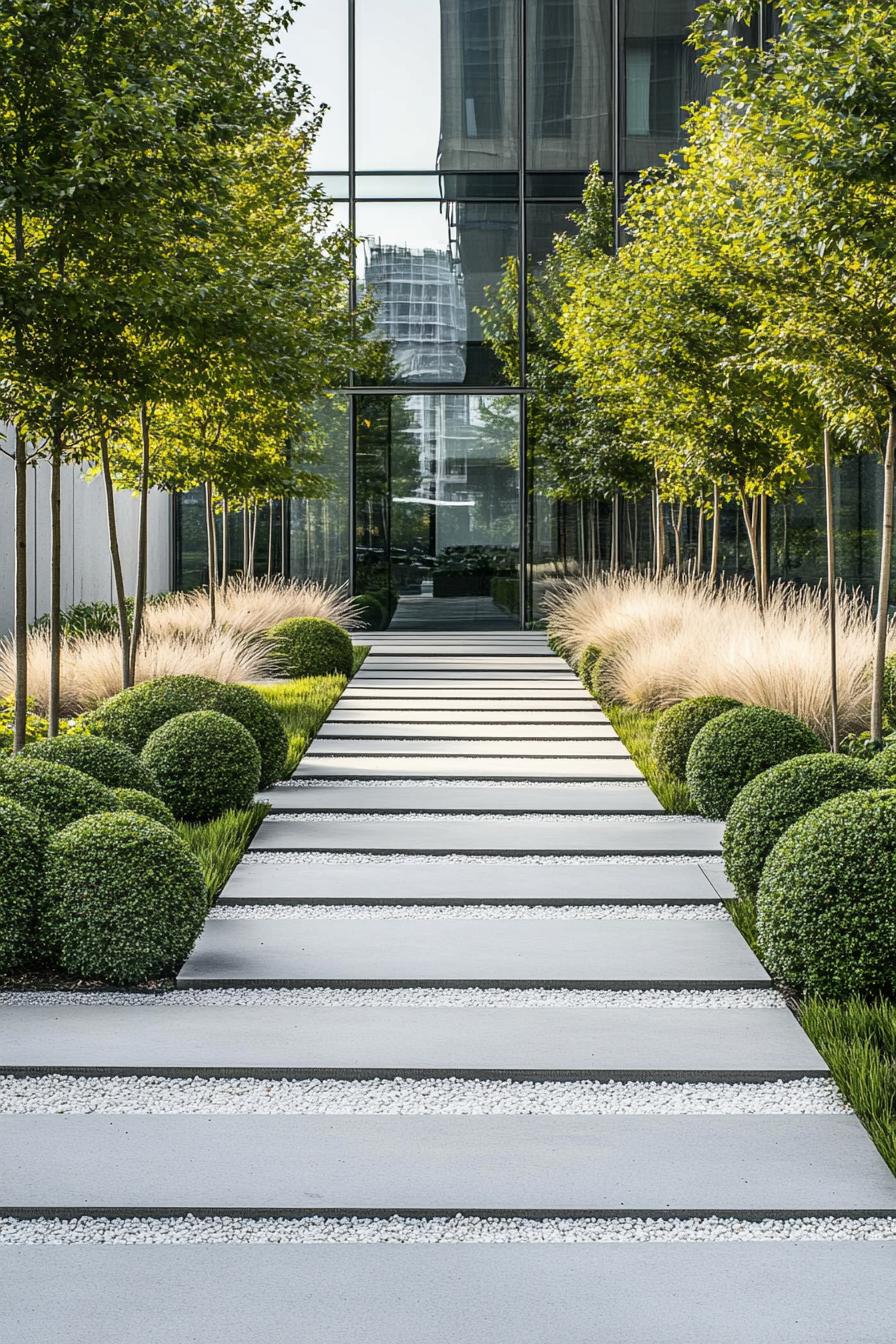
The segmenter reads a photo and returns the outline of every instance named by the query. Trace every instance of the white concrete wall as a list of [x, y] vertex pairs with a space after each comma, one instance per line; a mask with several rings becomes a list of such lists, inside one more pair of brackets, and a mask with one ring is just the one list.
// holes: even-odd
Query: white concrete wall
[[[63, 541], [62, 564], [62, 606], [98, 600], [113, 601], [113, 587], [102, 479], [87, 480], [79, 466], [65, 466], [62, 475], [61, 502]], [[42, 461], [28, 472], [29, 564], [29, 621], [49, 610], [50, 465]], [[14, 584], [14, 464], [4, 455], [0, 455], [0, 637], [12, 627]], [[166, 592], [172, 583], [172, 507], [170, 495], [154, 491], [150, 503], [148, 592]], [[127, 592], [133, 593], [139, 501], [128, 492], [117, 492], [116, 511]]]

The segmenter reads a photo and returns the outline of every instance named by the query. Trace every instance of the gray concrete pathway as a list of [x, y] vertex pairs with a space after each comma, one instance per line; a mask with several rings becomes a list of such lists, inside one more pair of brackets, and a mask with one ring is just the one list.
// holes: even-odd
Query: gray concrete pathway
[[423, 787], [418, 783], [381, 784], [372, 781], [365, 783], [335, 784], [281, 784], [259, 793], [257, 799], [268, 804], [274, 814], [319, 811], [347, 814], [356, 813], [420, 812], [477, 813], [496, 815], [520, 813], [549, 813], [557, 815], [659, 814], [664, 809], [646, 784], [553, 786], [498, 784], [454, 784], [444, 787]]

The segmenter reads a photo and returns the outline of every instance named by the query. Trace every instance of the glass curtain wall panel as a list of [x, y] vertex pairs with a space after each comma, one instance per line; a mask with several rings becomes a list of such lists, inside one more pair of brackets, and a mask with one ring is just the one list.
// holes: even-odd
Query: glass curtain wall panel
[[370, 597], [381, 613], [381, 624], [396, 628], [505, 627], [519, 624], [519, 400], [516, 396], [403, 394], [356, 396], [356, 485], [354, 590]]
[[358, 291], [371, 297], [374, 307], [373, 353], [376, 377], [361, 369], [359, 381], [380, 383], [463, 384], [480, 387], [501, 384], [505, 379], [497, 359], [484, 342], [480, 311], [489, 300], [487, 292], [499, 283], [508, 259], [518, 251], [518, 209], [515, 201], [446, 201], [360, 202], [357, 207], [358, 261]]
[[320, 494], [294, 498], [289, 509], [289, 561], [291, 574], [298, 579], [312, 579], [336, 585], [347, 583], [350, 576], [350, 405], [348, 396], [323, 397], [318, 405], [316, 429], [302, 459], [302, 465], [321, 479]]
[[621, 129], [622, 161], [619, 166], [621, 173], [635, 173], [657, 162], [662, 154], [674, 151], [681, 142], [682, 109], [689, 103], [705, 99], [709, 85], [697, 63], [695, 51], [685, 41], [698, 9], [693, 0], [623, 0], [623, 39], [621, 56]]
[[320, 130], [311, 151], [310, 166], [315, 173], [346, 173], [349, 168], [349, 78], [348, 5], [346, 0], [304, 0], [303, 6], [295, 11], [293, 20], [282, 39], [281, 46], [284, 56], [298, 68], [304, 81], [311, 89], [314, 110], [326, 105]]
[[613, 143], [612, 122], [613, 96], [613, 25], [611, 0], [526, 0], [526, 88], [527, 135], [526, 164], [530, 170], [566, 172], [585, 169], [595, 161], [612, 172]]

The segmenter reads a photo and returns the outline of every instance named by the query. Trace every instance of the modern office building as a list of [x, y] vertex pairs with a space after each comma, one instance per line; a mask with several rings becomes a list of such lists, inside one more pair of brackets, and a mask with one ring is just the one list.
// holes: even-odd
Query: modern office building
[[[327, 112], [311, 163], [334, 203], [334, 213], [358, 238], [355, 297], [368, 292], [377, 305], [374, 338], [386, 349], [374, 381], [360, 372], [324, 404], [326, 499], [290, 500], [275, 520], [277, 557], [292, 575], [350, 583], [356, 593], [375, 593], [395, 626], [515, 626], [538, 619], [540, 595], [548, 578], [606, 558], [608, 504], [553, 499], [529, 426], [525, 306], [533, 276], [580, 201], [586, 173], [597, 161], [619, 204], [630, 180], [680, 143], [682, 107], [706, 95], [706, 83], [686, 38], [697, 7], [691, 0], [306, 0], [287, 39], [287, 50]], [[871, 584], [880, 472], [867, 457], [844, 467], [837, 485], [846, 579]], [[772, 572], [807, 581], [821, 573], [820, 502], [811, 483], [803, 499], [772, 510]], [[515, 261], [517, 314], [514, 356], [500, 359], [484, 338], [481, 312]], [[199, 502], [184, 496], [178, 505], [179, 582], [205, 581]], [[649, 553], [649, 515], [628, 507], [623, 525], [626, 558]], [[734, 509], [724, 523], [724, 559], [729, 571], [748, 561]], [[747, 40], [762, 42], [774, 24], [770, 6]]]

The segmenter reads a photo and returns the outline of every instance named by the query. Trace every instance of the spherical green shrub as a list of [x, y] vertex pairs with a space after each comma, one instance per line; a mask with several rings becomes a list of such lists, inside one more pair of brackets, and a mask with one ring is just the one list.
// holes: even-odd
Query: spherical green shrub
[[45, 895], [39, 913], [41, 940], [58, 967], [67, 974], [117, 983], [135, 982], [173, 973], [188, 955], [208, 909], [206, 890], [199, 862], [182, 841], [165, 826], [131, 811], [86, 817], [52, 837], [47, 852]]
[[590, 688], [595, 698], [602, 707], [612, 706], [622, 702], [612, 682], [613, 661], [610, 655], [603, 653], [597, 656], [592, 665], [590, 683]]
[[792, 758], [771, 768], [753, 779], [736, 797], [729, 812], [723, 839], [723, 853], [726, 873], [740, 896], [756, 897], [766, 859], [779, 838], [799, 819], [831, 798], [879, 786], [866, 763], [846, 756], [823, 752]]
[[577, 674], [584, 685], [590, 689], [594, 665], [600, 656], [601, 651], [596, 644], [589, 644], [585, 649], [579, 659], [577, 667]]
[[172, 830], [176, 828], [177, 822], [173, 813], [160, 799], [146, 792], [133, 788], [117, 788], [113, 790], [116, 797], [119, 809], [136, 813], [156, 821]]
[[891, 744], [869, 759], [868, 765], [876, 780], [878, 788], [896, 788], [896, 744]]
[[896, 791], [869, 790], [830, 799], [791, 826], [777, 842], [765, 863], [757, 900], [757, 936], [765, 964], [775, 977], [794, 987], [831, 998], [892, 992], [896, 986]]
[[220, 686], [218, 682], [202, 676], [186, 674], [162, 677], [147, 681], [117, 693], [84, 717], [91, 731], [122, 743], [138, 754], [154, 730], [176, 716], [208, 707]]
[[685, 780], [688, 755], [694, 739], [703, 726], [714, 718], [729, 710], [741, 707], [739, 701], [721, 696], [702, 696], [684, 700], [666, 709], [657, 721], [652, 738], [651, 749], [655, 764], [681, 782]]
[[0, 971], [8, 971], [22, 964], [32, 951], [35, 914], [43, 886], [47, 828], [38, 814], [7, 797], [0, 797]]
[[355, 594], [353, 599], [358, 617], [365, 630], [376, 631], [382, 629], [386, 623], [386, 613], [383, 603], [376, 594], [370, 593]]
[[334, 623], [319, 618], [304, 617], [285, 620], [272, 628], [268, 635], [276, 656], [284, 671], [291, 677], [335, 675], [351, 676], [353, 662], [353, 649], [351, 640], [347, 633]]
[[266, 788], [284, 777], [289, 741], [280, 717], [259, 692], [247, 686], [224, 683], [217, 690], [209, 707], [234, 719], [250, 733], [258, 748], [261, 758], [259, 787]]
[[889, 654], [885, 660], [882, 692], [884, 717], [888, 727], [892, 728], [896, 727], [896, 654]]
[[0, 758], [0, 793], [39, 813], [51, 829], [61, 829], [77, 819], [97, 812], [114, 811], [117, 805], [113, 791], [84, 773], [67, 765], [20, 754], [11, 758]]
[[78, 770], [110, 788], [127, 787], [150, 793], [155, 791], [156, 783], [149, 771], [143, 766], [133, 751], [122, 743], [108, 738], [83, 734], [69, 734], [64, 736], [38, 741], [24, 748], [23, 755], [57, 762]]
[[762, 707], [745, 706], [729, 710], [711, 720], [696, 734], [688, 758], [686, 772], [687, 787], [697, 809], [704, 817], [724, 820], [740, 790], [763, 771], [792, 757], [823, 751], [822, 741], [803, 722], [790, 714]]
[[178, 715], [152, 732], [140, 758], [157, 779], [159, 796], [179, 820], [205, 821], [229, 809], [245, 807], [250, 803], [259, 782], [262, 756], [249, 732], [229, 716], [209, 709]]

